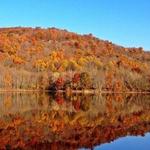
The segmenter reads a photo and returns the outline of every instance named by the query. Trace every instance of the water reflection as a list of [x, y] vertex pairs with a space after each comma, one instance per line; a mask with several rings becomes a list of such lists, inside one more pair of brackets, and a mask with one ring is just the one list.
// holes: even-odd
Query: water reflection
[[105, 144], [98, 146], [95, 147], [94, 150], [110, 150], [108, 149], [115, 150], [148, 150], [150, 146], [150, 141], [149, 143], [150, 135], [150, 134], [147, 134], [143, 137], [139, 136], [133, 137], [135, 136], [129, 136], [121, 138], [111, 143], [107, 144]]
[[1, 93], [0, 96], [0, 149], [11, 148], [42, 149], [76, 149], [84, 147], [85, 148], [91, 148], [95, 146], [110, 142], [119, 138], [127, 136], [135, 136], [140, 135], [144, 136], [144, 134], [150, 131], [150, 95], [127, 95], [119, 94], [113, 95], [109, 94], [95, 95], [68, 95], [60, 94], [51, 95], [44, 93]]

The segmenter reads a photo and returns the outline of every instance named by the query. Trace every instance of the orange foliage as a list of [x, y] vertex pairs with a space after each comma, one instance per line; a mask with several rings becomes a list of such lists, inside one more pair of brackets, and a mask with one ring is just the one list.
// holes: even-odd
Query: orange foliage
[[[116, 73], [123, 69], [130, 71], [134, 73], [138, 73], [143, 79], [143, 76], [148, 76], [150, 73], [146, 71], [150, 69], [149, 61], [150, 53], [144, 52], [142, 48], [125, 48], [112, 43], [112, 42], [101, 40], [95, 37], [91, 34], [85, 35], [80, 35], [75, 33], [69, 32], [66, 30], [61, 30], [54, 28], [43, 29], [39, 27], [35, 28], [0, 28], [0, 60], [2, 68], [7, 68], [15, 71], [12, 71], [11, 76], [19, 68], [23, 70], [22, 79], [18, 80], [14, 79], [13, 82], [14, 87], [18, 87], [18, 83], [22, 88], [22, 84], [25, 79], [27, 79], [27, 74], [34, 74], [34, 76], [39, 76], [36, 74], [46, 72], [54, 75], [57, 72], [66, 76], [69, 72], [82, 74], [82, 72], [90, 72], [91, 76], [91, 81], [96, 78], [103, 79], [97, 74], [102, 71], [106, 75], [102, 81], [106, 84], [101, 86], [105, 89], [112, 91], [113, 90], [120, 91], [123, 87], [125, 81]], [[72, 81], [73, 81], [74, 85], [79, 81], [79, 76], [75, 75]], [[40, 84], [36, 81], [30, 84]], [[4, 69], [3, 77], [5, 73], [8, 69]], [[30, 85], [26, 85], [23, 87], [33, 87]], [[8, 88], [12, 86], [7, 84]], [[38, 85], [35, 87], [39, 87]], [[84, 85], [84, 83], [81, 84]], [[91, 87], [91, 85], [88, 86]]]

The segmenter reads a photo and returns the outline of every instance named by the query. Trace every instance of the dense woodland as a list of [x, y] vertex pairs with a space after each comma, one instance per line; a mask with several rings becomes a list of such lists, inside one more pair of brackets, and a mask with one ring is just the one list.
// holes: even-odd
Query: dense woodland
[[0, 89], [6, 90], [15, 89], [24, 89], [43, 90], [47, 89], [56, 90], [66, 90], [97, 89], [103, 91], [150, 91], [150, 52], [145, 52], [142, 47], [136, 48], [127, 48], [114, 44], [111, 42], [99, 39], [90, 34], [86, 35], [81, 35], [63, 30], [61, 30], [54, 28], [43, 29], [38, 27], [36, 28], [23, 28], [17, 27], [15, 28], [0, 28]]

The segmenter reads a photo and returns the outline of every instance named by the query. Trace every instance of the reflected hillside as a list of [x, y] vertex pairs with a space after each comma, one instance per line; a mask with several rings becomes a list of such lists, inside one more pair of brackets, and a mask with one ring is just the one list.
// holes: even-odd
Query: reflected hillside
[[95, 95], [66, 95], [60, 94], [50, 95], [43, 93], [1, 93], [0, 96], [0, 149], [9, 149], [13, 148], [30, 149], [76, 149], [84, 147], [87, 148], [91, 148], [95, 146], [103, 143], [107, 143], [116, 139], [129, 135], [143, 135], [150, 131], [150, 95], [135, 94], [131, 95], [116, 94], [114, 95], [109, 94]]

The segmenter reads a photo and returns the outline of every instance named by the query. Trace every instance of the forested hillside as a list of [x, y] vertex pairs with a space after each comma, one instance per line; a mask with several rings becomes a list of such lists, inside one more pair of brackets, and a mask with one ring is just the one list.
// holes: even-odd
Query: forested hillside
[[1, 28], [0, 31], [0, 89], [50, 89], [57, 90], [72, 89], [76, 90], [87, 89], [97, 89], [107, 91], [150, 91], [150, 52], [145, 52], [142, 47], [136, 48], [127, 48], [114, 44], [111, 42], [99, 39], [90, 34], [86, 35], [81, 35], [64, 30], [60, 30], [55, 28], [41, 29], [43, 28], [22, 28], [18, 27], [16, 28]]

